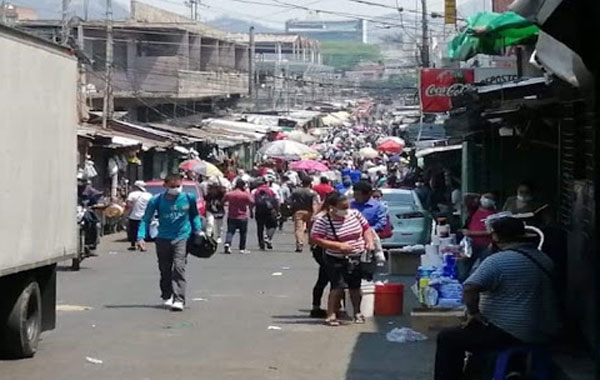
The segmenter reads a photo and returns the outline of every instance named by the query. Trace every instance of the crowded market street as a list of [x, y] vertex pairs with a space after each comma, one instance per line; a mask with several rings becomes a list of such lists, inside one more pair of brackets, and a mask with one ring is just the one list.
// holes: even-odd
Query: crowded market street
[[[157, 272], [154, 246], [146, 253], [127, 251], [122, 235], [109, 235], [103, 241], [100, 256], [84, 261], [78, 273], [62, 267], [59, 273], [58, 327], [45, 335], [34, 360], [0, 361], [0, 378], [14, 380], [42, 379], [47, 380], [86, 379], [90, 380], [135, 379], [144, 380], [179, 379], [344, 379], [351, 380], [374, 379], [430, 379], [435, 343], [428, 341], [407, 345], [386, 342], [385, 334], [394, 327], [407, 323], [407, 318], [380, 318], [362, 326], [350, 324], [334, 330], [322, 324], [322, 320], [309, 318], [311, 288], [316, 276], [316, 266], [309, 252], [294, 253], [293, 235], [289, 223], [283, 233], [276, 234], [273, 251], [260, 253], [253, 238], [249, 247], [252, 252], [248, 255], [217, 255], [208, 261], [190, 257], [188, 265], [189, 307], [184, 313], [175, 314], [158, 305], [156, 286]], [[90, 363], [85, 357], [101, 360], [102, 364]], [[280, 327], [282, 330], [269, 330], [269, 326]], [[272, 276], [279, 271], [282, 276]], [[404, 306], [411, 307], [412, 300]]]

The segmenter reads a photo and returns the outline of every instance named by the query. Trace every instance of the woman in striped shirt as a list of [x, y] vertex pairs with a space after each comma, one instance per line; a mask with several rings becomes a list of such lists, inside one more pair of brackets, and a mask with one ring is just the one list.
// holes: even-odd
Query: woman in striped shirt
[[360, 312], [361, 295], [360, 290], [361, 283], [360, 258], [365, 251], [373, 250], [374, 246], [373, 237], [369, 224], [359, 211], [350, 209], [350, 201], [347, 197], [336, 192], [328, 195], [326, 202], [332, 206], [329, 211], [314, 222], [311, 232], [312, 241], [317, 245], [323, 248], [325, 253], [324, 258], [325, 268], [331, 283], [331, 289], [329, 297], [326, 323], [331, 326], [338, 326], [337, 314], [339, 313], [339, 306], [344, 293], [344, 289], [348, 288], [355, 313], [354, 319], [355, 323], [364, 323], [364, 318]]

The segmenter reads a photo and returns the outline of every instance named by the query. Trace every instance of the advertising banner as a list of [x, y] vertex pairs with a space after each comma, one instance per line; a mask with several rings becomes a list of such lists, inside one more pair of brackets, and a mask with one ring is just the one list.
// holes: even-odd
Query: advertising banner
[[420, 73], [420, 93], [422, 109], [423, 112], [448, 112], [451, 108], [451, 97], [459, 95], [466, 91], [474, 82], [474, 69], [422, 69]]

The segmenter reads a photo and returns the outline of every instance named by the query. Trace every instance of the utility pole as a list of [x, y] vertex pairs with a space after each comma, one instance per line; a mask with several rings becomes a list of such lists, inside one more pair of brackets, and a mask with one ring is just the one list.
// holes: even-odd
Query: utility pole
[[422, 6], [422, 37], [421, 58], [423, 67], [430, 67], [429, 36], [428, 20], [427, 7], [427, 0], [421, 0]]
[[253, 99], [255, 94], [254, 95], [255, 66], [255, 37], [254, 33], [255, 27], [251, 26], [249, 30], [249, 46], [248, 69], [249, 75], [248, 90], [249, 98]]
[[6, 19], [7, 5], [5, 0], [3, 0], [0, 4], [0, 9], [2, 13], [1, 12], [0, 24], [6, 24]]
[[61, 43], [65, 45], [68, 41], [70, 33], [69, 22], [69, 14], [70, 0], [62, 0], [62, 7], [61, 30]]
[[89, 0], [84, 0], [83, 2], [84, 20], [87, 21], [88, 21], [89, 15]]
[[103, 106], [103, 117], [102, 124], [103, 128], [108, 128], [108, 121], [112, 119], [114, 108], [114, 103], [112, 83], [113, 57], [113, 23], [112, 4], [112, 0], [106, 0], [106, 29], [107, 33], [106, 44], [106, 66], [105, 64], [106, 77]]
[[195, 21], [199, 20], [198, 19], [198, 7], [200, 3], [200, 0], [190, 0], [186, 1], [186, 6], [190, 7], [190, 18]]

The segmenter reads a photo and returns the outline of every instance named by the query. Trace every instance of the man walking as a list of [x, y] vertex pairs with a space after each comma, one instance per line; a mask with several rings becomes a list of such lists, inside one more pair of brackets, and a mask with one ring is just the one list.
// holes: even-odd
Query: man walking
[[323, 202], [328, 194], [335, 191], [335, 190], [331, 185], [329, 180], [326, 176], [322, 176], [320, 179], [320, 183], [319, 184], [315, 186], [313, 190], [319, 195], [321, 203], [322, 202]]
[[197, 207], [197, 201], [195, 195], [182, 192], [182, 177], [178, 174], [171, 174], [166, 177], [164, 184], [166, 191], [153, 197], [148, 204], [144, 217], [138, 232], [138, 247], [142, 250], [146, 249], [145, 239], [147, 228], [154, 215], [157, 214], [159, 223], [156, 245], [160, 275], [160, 286], [164, 305], [174, 311], [183, 311], [185, 303], [185, 289], [186, 285], [185, 274], [187, 250], [187, 240], [191, 235], [202, 231], [202, 226]]
[[310, 177], [305, 177], [302, 181], [302, 187], [295, 189], [290, 197], [292, 208], [295, 228], [296, 252], [302, 252], [304, 244], [305, 233], [307, 226], [313, 214], [316, 213], [319, 203], [319, 197], [311, 188], [312, 181]]
[[236, 231], [239, 231], [240, 237], [239, 244], [240, 254], [246, 254], [250, 252], [246, 250], [246, 244], [248, 224], [248, 217], [249, 213], [248, 209], [254, 205], [254, 200], [251, 195], [246, 189], [246, 182], [240, 179], [235, 182], [235, 187], [233, 191], [228, 192], [225, 196], [224, 201], [229, 206], [228, 211], [227, 228], [226, 241], [224, 247], [224, 254], [231, 254], [231, 244]]
[[144, 181], [139, 180], [134, 183], [134, 190], [128, 195], [126, 203], [126, 212], [129, 212], [127, 233], [130, 244], [129, 250], [135, 250], [140, 224], [145, 214], [145, 212], [149, 202], [152, 198], [152, 194], [146, 191], [145, 187], [146, 185]]
[[218, 244], [222, 244], [222, 227], [225, 215], [224, 200], [226, 192], [225, 187], [220, 184], [218, 180], [208, 183], [207, 193], [204, 198], [206, 203], [206, 234], [215, 238]]
[[381, 262], [385, 261], [385, 257], [381, 241], [379, 234], [386, 228], [388, 221], [388, 214], [387, 207], [379, 201], [373, 198], [373, 186], [369, 181], [361, 180], [355, 184], [353, 188], [354, 192], [354, 199], [351, 204], [351, 208], [360, 211], [371, 227], [374, 235], [373, 238], [375, 247], [374, 252], [376, 261]]
[[[255, 202], [255, 217], [257, 228], [257, 234], [259, 247], [262, 251], [266, 249], [273, 250], [272, 240], [277, 226], [277, 216], [279, 212], [279, 203], [277, 195], [268, 182], [261, 181], [256, 189], [252, 192]], [[266, 230], [266, 237], [265, 234], [265, 228]]]

